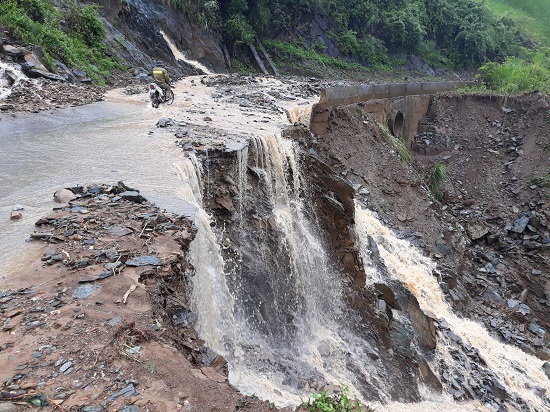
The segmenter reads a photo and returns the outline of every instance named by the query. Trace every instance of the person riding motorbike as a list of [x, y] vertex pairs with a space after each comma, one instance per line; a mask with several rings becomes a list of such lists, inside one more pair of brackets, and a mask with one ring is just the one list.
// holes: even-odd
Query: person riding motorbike
[[170, 83], [170, 79], [167, 71], [164, 67], [164, 64], [161, 62], [157, 62], [155, 67], [152, 70], [151, 74], [153, 79], [155, 83], [163, 89], [164, 93], [163, 98], [168, 95], [167, 93], [171, 91]]

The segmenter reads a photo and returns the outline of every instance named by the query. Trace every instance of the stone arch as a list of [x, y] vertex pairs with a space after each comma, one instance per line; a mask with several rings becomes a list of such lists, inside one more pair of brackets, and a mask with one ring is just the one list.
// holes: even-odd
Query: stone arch
[[404, 116], [402, 112], [398, 110], [394, 110], [390, 115], [388, 119], [388, 126], [392, 134], [397, 137], [402, 138], [404, 135], [404, 124], [405, 120]]

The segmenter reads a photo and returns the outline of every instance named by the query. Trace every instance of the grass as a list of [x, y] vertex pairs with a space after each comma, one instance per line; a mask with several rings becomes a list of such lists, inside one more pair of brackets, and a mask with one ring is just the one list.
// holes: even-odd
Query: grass
[[378, 127], [381, 133], [385, 138], [389, 142], [393, 148], [398, 154], [401, 160], [407, 164], [410, 164], [412, 160], [412, 155], [406, 145], [405, 141], [393, 135], [390, 131], [387, 125], [378, 122]]
[[550, 187], [550, 173], [546, 173], [546, 174], [541, 176], [535, 177], [531, 179], [531, 183], [535, 184], [541, 187]]
[[550, 26], [548, 23], [550, 20], [550, 2], [547, 0], [485, 0], [485, 2], [497, 15], [510, 17], [517, 21], [519, 26], [523, 28], [527, 33], [534, 34], [535, 39], [545, 46], [550, 47]]
[[148, 373], [153, 374], [157, 373], [158, 372], [158, 368], [156, 364], [155, 363], [150, 361], [146, 361], [143, 365], [144, 368]]
[[304, 71], [320, 77], [329, 77], [335, 74], [335, 72], [351, 72], [360, 73], [363, 77], [370, 69], [357, 63], [347, 61], [343, 59], [332, 57], [318, 52], [311, 48], [307, 48], [297, 43], [290, 43], [268, 40], [264, 40], [263, 43], [270, 55], [275, 61], [276, 67], [288, 67], [290, 71], [297, 69], [303, 73]]
[[434, 198], [439, 202], [443, 201], [445, 194], [443, 187], [446, 181], [449, 179], [447, 169], [445, 165], [441, 163], [435, 163], [432, 172], [428, 181], [428, 187]]
[[342, 386], [340, 390], [333, 394], [329, 395], [327, 390], [320, 393], [314, 393], [306, 402], [302, 402], [301, 407], [311, 412], [375, 412], [371, 407], [361, 405], [359, 401], [350, 399], [348, 395], [349, 390], [346, 386]]
[[516, 58], [508, 58], [505, 62], [501, 63], [490, 62], [482, 66], [479, 70], [481, 79], [486, 87], [490, 90], [506, 94], [525, 93], [536, 91], [540, 91], [546, 93], [550, 93], [550, 57], [543, 52], [539, 52], [529, 61], [523, 60]]
[[56, 59], [71, 67], [85, 71], [92, 78], [102, 84], [109, 75], [111, 70], [124, 68], [115, 58], [107, 56], [104, 42], [105, 28], [97, 13], [97, 7], [92, 5], [81, 7], [75, 2], [68, 2], [69, 7], [63, 13], [55, 9], [51, 0], [29, 0], [25, 2], [21, 2], [14, 0], [3, 0], [0, 4], [0, 25], [6, 27], [13, 36], [21, 42], [34, 44], [42, 47], [44, 54], [43, 63], [54, 72]]

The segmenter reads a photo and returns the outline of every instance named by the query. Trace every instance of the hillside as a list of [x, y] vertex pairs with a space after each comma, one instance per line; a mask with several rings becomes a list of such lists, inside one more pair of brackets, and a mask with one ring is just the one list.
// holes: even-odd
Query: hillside
[[550, 3], [544, 0], [487, 0], [486, 3], [495, 13], [501, 16], [507, 15], [515, 20], [531, 35], [547, 47], [550, 45], [550, 28], [547, 23], [550, 19]]
[[[258, 70], [249, 46], [258, 46], [257, 40], [261, 40], [283, 74], [298, 74], [323, 77], [361, 77], [374, 72], [396, 70], [435, 76], [453, 70], [475, 69], [487, 61], [502, 61], [508, 56], [523, 56], [526, 48], [534, 48], [529, 27], [543, 27], [548, 7], [536, 2], [516, 13], [505, 13], [506, 4], [511, 0], [494, 0], [487, 3], [492, 8], [477, 0], [454, 1], [450, 0], [393, 0], [386, 2], [371, 0], [340, 1], [330, 0], [273, 1], [257, 0], [180, 0], [162, 1], [128, 0], [117, 2], [102, 0], [78, 2], [74, 0], [9, 0], [0, 4], [0, 24], [10, 38], [41, 47], [41, 62], [50, 70], [60, 72], [59, 63], [85, 72], [97, 81], [111, 80], [113, 71], [125, 71], [126, 66], [132, 69], [134, 76], [145, 71], [158, 59], [164, 60], [177, 75], [197, 73], [192, 67], [175, 58], [166, 39], [190, 58], [198, 61], [217, 72]], [[523, 24], [524, 15], [530, 17], [531, 26]]]

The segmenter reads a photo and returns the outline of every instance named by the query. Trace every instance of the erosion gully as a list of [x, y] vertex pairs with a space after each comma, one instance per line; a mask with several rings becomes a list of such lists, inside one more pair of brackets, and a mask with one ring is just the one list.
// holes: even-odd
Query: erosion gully
[[[290, 375], [304, 373], [334, 384], [348, 384], [353, 395], [362, 397], [357, 373], [364, 378], [384, 376], [384, 371], [374, 371], [363, 355], [362, 338], [342, 326], [345, 309], [337, 279], [330, 273], [322, 243], [318, 239], [314, 224], [303, 212], [305, 207], [299, 198], [299, 153], [292, 143], [280, 137], [280, 130], [295, 120], [302, 120], [313, 100], [278, 101], [281, 111], [254, 110], [254, 103], [243, 110], [242, 100], [220, 99], [220, 91], [201, 83], [204, 77], [188, 77], [175, 86], [175, 105], [157, 110], [150, 108], [146, 92], [127, 94], [122, 90], [111, 91], [104, 101], [85, 106], [35, 114], [2, 114], [0, 124], [0, 216], [0, 275], [4, 278], [26, 266], [41, 254], [42, 244], [27, 242], [35, 221], [53, 209], [53, 193], [59, 188], [94, 183], [124, 183], [141, 191], [149, 200], [170, 211], [190, 214], [200, 231], [189, 252], [196, 271], [193, 295], [199, 330], [208, 345], [225, 356], [229, 364], [230, 382], [242, 391], [282, 405], [297, 404], [312, 388], [294, 385]], [[300, 313], [292, 327], [292, 347], [278, 347], [271, 334], [285, 334], [285, 325], [272, 325], [259, 315], [263, 328], [253, 329], [239, 304], [238, 293], [229, 282], [220, 249], [222, 232], [211, 229], [209, 214], [201, 206], [208, 176], [192, 154], [185, 156], [175, 144], [173, 132], [155, 126], [160, 117], [175, 119], [190, 130], [216, 130], [217, 141], [222, 141], [229, 150], [237, 150], [241, 179], [246, 180], [246, 168], [251, 167], [268, 188], [276, 221], [283, 232], [289, 264], [289, 273], [273, 273], [280, 278], [289, 277], [295, 287], [290, 298], [283, 294], [276, 297]], [[458, 319], [444, 302], [430, 270], [432, 264], [410, 245], [398, 239], [369, 212], [357, 207], [357, 234], [361, 240], [370, 236], [376, 240], [391, 275], [410, 287], [422, 307], [449, 321], [455, 332], [475, 346], [506, 387], [523, 399], [532, 411], [544, 411], [543, 401], [528, 388], [533, 385], [548, 386], [540, 371], [540, 361], [492, 339], [480, 326]], [[454, 403], [450, 398], [426, 391], [423, 401], [412, 404], [378, 397], [380, 411], [474, 411], [493, 410], [477, 402]], [[261, 89], [277, 88], [281, 85], [274, 79], [265, 79], [257, 86]], [[23, 218], [14, 222], [6, 218], [14, 207], [22, 208]], [[250, 94], [250, 85], [234, 87], [229, 95]], [[443, 359], [451, 357], [442, 343], [437, 357]], [[367, 283], [380, 280], [376, 271], [367, 275]], [[350, 357], [356, 364], [353, 369], [342, 366]], [[367, 242], [363, 242], [364, 259], [369, 260]], [[261, 330], [271, 331], [262, 336]]]

